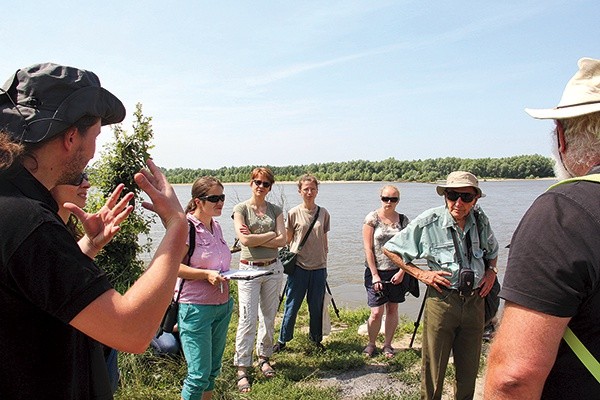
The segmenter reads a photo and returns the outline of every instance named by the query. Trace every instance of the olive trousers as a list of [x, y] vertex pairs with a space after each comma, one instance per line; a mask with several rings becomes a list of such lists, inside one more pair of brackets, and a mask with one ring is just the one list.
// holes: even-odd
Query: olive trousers
[[455, 398], [459, 400], [473, 399], [482, 345], [482, 336], [484, 328], [484, 300], [476, 290], [471, 296], [462, 296], [455, 290], [442, 289], [442, 294], [428, 286], [423, 322], [423, 334], [421, 399], [441, 399], [445, 374], [451, 351], [453, 356], [456, 374], [454, 390]]

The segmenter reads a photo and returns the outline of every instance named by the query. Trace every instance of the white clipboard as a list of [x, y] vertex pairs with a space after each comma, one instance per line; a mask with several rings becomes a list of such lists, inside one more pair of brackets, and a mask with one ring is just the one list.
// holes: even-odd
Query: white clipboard
[[261, 276], [272, 275], [274, 273], [270, 270], [243, 270], [233, 269], [228, 271], [220, 273], [222, 276], [228, 279], [239, 280], [251, 280]]

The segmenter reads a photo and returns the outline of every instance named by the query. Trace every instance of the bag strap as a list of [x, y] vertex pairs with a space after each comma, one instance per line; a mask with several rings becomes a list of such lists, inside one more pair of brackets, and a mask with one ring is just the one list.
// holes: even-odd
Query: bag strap
[[567, 325], [563, 338], [570, 348], [599, 383], [600, 381], [600, 364], [568, 326]]
[[[599, 383], [600, 381], [600, 364], [597, 359], [593, 356], [585, 346], [569, 327], [567, 326], [563, 335], [563, 339], [579, 359]], [[591, 175], [586, 175], [563, 180], [552, 185], [547, 189], [549, 190], [563, 184], [580, 181], [588, 181], [598, 183], [600, 183], [600, 174], [589, 174]]]
[[474, 216], [476, 223], [476, 227], [479, 240], [479, 246], [480, 248], [483, 252], [483, 257], [484, 265], [486, 270], [489, 269], [490, 264], [490, 260], [486, 258], [487, 250], [482, 248], [481, 234], [480, 219], [480, 215], [481, 211], [477, 205], [477, 209], [473, 210], [474, 212]]
[[317, 206], [317, 211], [315, 216], [308, 230], [304, 236], [297, 250], [298, 254], [302, 248], [303, 247], [315, 224], [319, 216], [320, 208], [320, 206]]
[[[191, 257], [193, 255], [195, 248], [195, 228], [192, 222], [188, 220], [189, 228], [189, 246], [188, 251], [186, 255], [187, 260], [183, 263], [189, 266]], [[175, 300], [178, 303], [180, 296], [185, 279], [182, 278], [180, 282], [179, 286]]]

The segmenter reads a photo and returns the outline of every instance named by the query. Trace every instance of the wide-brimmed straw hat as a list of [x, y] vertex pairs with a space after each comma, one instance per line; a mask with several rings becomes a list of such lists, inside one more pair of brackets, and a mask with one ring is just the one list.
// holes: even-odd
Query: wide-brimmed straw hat
[[101, 87], [98, 77], [92, 72], [76, 68], [49, 63], [42, 63], [18, 70], [5, 84], [0, 90], [0, 129], [5, 129], [15, 140], [27, 143], [38, 143], [51, 138], [67, 129], [84, 116], [99, 117], [103, 126], [120, 122], [125, 118], [125, 108], [121, 101], [107, 90]]
[[440, 196], [444, 195], [446, 189], [451, 188], [457, 188], [472, 187], [476, 189], [477, 193], [480, 197], [485, 197], [480, 188], [478, 180], [476, 176], [469, 172], [463, 171], [454, 171], [449, 174], [446, 181], [446, 184], [441, 184], [436, 187], [436, 191]]
[[548, 109], [532, 109], [526, 108], [525, 111], [531, 116], [538, 119], [566, 119], [580, 116], [600, 111], [600, 60], [588, 58], [581, 58], [578, 62], [579, 69], [575, 75], [570, 79], [566, 86], [561, 99], [559, 105], [554, 108]]

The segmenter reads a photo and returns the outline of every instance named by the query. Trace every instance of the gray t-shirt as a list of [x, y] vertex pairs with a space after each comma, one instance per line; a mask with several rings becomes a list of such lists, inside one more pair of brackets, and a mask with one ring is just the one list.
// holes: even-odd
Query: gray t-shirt
[[[330, 229], [330, 215], [325, 208], [320, 207], [319, 216], [301, 251], [298, 254], [296, 261], [303, 269], [310, 270], [314, 270], [326, 268], [327, 264], [327, 252], [325, 235]], [[303, 205], [299, 205], [289, 210], [286, 228], [294, 232], [291, 244], [291, 251], [296, 252], [301, 241], [312, 222], [316, 213], [316, 207], [311, 211], [307, 210]]]
[[[261, 216], [257, 216], [247, 200], [236, 205], [233, 210], [233, 214], [238, 213], [242, 215], [244, 222], [252, 234], [259, 234], [269, 232], [276, 232], [276, 223], [277, 217], [283, 213], [282, 208], [266, 201], [267, 209], [265, 214]], [[278, 255], [278, 249], [260, 246], [256, 247], [247, 247], [241, 244], [241, 259], [250, 261], [257, 260], [275, 259]]]
[[[402, 214], [399, 215], [399, 222], [389, 225], [380, 220], [376, 209], [365, 217], [364, 224], [374, 228], [373, 239], [373, 250], [375, 257], [376, 266], [377, 270], [387, 270], [398, 269], [398, 266], [389, 259], [383, 252], [382, 248], [390, 239], [407, 226], [409, 222], [408, 218]], [[365, 264], [368, 269], [368, 267], [366, 260]]]

